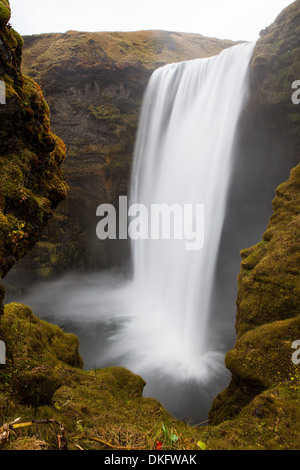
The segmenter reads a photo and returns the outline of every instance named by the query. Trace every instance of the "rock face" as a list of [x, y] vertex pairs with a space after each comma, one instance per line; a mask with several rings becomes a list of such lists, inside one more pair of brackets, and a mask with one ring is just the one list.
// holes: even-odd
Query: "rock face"
[[160, 31], [145, 31], [130, 33], [84, 33], [69, 31], [64, 34], [54, 34], [40, 35], [24, 38], [23, 70], [41, 85], [51, 109], [51, 124], [56, 133], [62, 137], [68, 149], [64, 169], [67, 182], [70, 187], [67, 200], [60, 206], [54, 218], [48, 226], [41, 241], [16, 270], [27, 278], [33, 273], [43, 277], [70, 269], [89, 270], [121, 265], [126, 257], [127, 241], [99, 241], [96, 237], [96, 208], [103, 203], [113, 203], [117, 208], [119, 195], [127, 195], [138, 118], [143, 94], [152, 70], [167, 63], [213, 55], [235, 43], [191, 34], [183, 34]]
[[0, 77], [2, 89], [6, 91], [6, 95], [0, 107], [0, 278], [4, 277], [14, 264], [18, 261], [34, 246], [51, 216], [54, 208], [65, 198], [67, 189], [60, 167], [65, 155], [65, 147], [62, 141], [50, 131], [49, 110], [39, 86], [30, 78], [22, 74], [20, 69], [23, 41], [17, 32], [7, 23], [10, 17], [10, 9], [8, 1], [0, 0]]
[[289, 180], [278, 187], [273, 203], [274, 211], [262, 241], [252, 248], [243, 250], [241, 268], [238, 280], [238, 291], [236, 324], [237, 338], [235, 346], [226, 356], [226, 365], [233, 375], [229, 387], [216, 398], [211, 411], [210, 416], [214, 423], [233, 417], [257, 395], [266, 390], [283, 386], [290, 387], [295, 379], [299, 386], [299, 365], [295, 365], [292, 360], [292, 343], [300, 338], [300, 292], [299, 273], [300, 259], [299, 240], [300, 218], [300, 164], [291, 173]]
[[[300, 219], [300, 164], [291, 171], [288, 180], [277, 187], [276, 196], [273, 202], [273, 212], [262, 240], [257, 245], [241, 251], [242, 261], [238, 281], [236, 328], [237, 338], [235, 346], [226, 356], [226, 365], [233, 375], [229, 387], [216, 398], [211, 410], [210, 417], [215, 424], [234, 417], [244, 409], [254, 398], [267, 390], [278, 394], [293, 387], [294, 380], [299, 387], [299, 366], [292, 362], [292, 343], [300, 338], [300, 293], [299, 272], [300, 260], [299, 241]], [[242, 126], [255, 120], [266, 129], [269, 142], [275, 142], [277, 146], [273, 153], [274, 165], [278, 165], [277, 156], [281, 155], [280, 160], [291, 167], [299, 161], [300, 134], [299, 129], [300, 107], [291, 101], [292, 91], [291, 84], [300, 77], [300, 50], [299, 33], [300, 1], [296, 1], [279, 15], [275, 23], [264, 31], [256, 46], [251, 66], [252, 76], [252, 90], [251, 99], [244, 114]], [[267, 150], [266, 154], [267, 162], [271, 156]]]

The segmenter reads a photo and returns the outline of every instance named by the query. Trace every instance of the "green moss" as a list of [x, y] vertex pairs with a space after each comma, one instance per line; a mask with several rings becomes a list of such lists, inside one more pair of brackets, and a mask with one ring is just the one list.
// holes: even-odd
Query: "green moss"
[[[54, 450], [58, 448], [56, 422], [63, 424], [69, 450], [76, 450], [78, 443], [84, 450], [121, 449], [137, 449], [156, 450], [156, 441], [161, 441], [163, 449], [200, 450], [198, 443], [204, 443], [208, 450], [269, 449], [299, 449], [300, 421], [299, 391], [300, 369], [289, 360], [290, 346], [289, 337], [299, 333], [299, 318], [251, 331], [240, 340], [239, 347], [242, 351], [243, 361], [249, 363], [249, 369], [264, 368], [268, 377], [265, 387], [272, 382], [272, 375], [276, 377], [276, 384], [266, 390], [257, 387], [252, 397], [246, 403], [242, 396], [249, 374], [236, 360], [236, 367], [241, 367], [246, 375], [240, 379], [240, 388], [233, 389], [232, 409], [236, 409], [237, 398], [242, 404], [239, 415], [217, 425], [209, 425], [198, 428], [172, 418], [157, 400], [141, 397], [145, 383], [142, 378], [121, 367], [116, 367], [86, 371], [81, 369], [78, 353], [78, 340], [72, 335], [65, 333], [57, 327], [41, 320], [25, 305], [13, 303], [5, 306], [5, 311], [0, 323], [0, 335], [7, 343], [7, 365], [0, 368], [0, 422], [5, 423], [13, 422], [16, 416], [20, 417], [19, 424], [29, 422], [34, 418], [42, 421], [37, 430], [34, 425], [16, 429], [2, 445], [4, 450], [34, 450], [38, 448]], [[259, 356], [262, 338], [265, 350], [261, 353], [271, 358], [263, 364]], [[174, 433], [178, 439], [172, 443], [168, 438], [168, 432]], [[279, 345], [275, 355], [272, 346], [272, 336]], [[77, 356], [77, 365], [73, 360]]]
[[241, 252], [242, 257], [241, 270], [239, 276], [238, 312], [236, 325], [238, 334], [242, 334], [250, 328], [274, 321], [300, 315], [299, 304], [299, 276], [300, 256], [298, 246], [298, 236], [300, 228], [299, 212], [300, 202], [300, 164], [291, 171], [290, 179], [278, 187], [276, 191], [276, 197], [273, 202], [274, 211], [264, 236], [264, 241], [253, 247]]
[[22, 48], [24, 44], [24, 41], [21, 35], [16, 31], [12, 28], [11, 27], [11, 32], [16, 40], [17, 42], [17, 47]]
[[300, 337], [300, 287], [299, 283], [300, 269], [299, 237], [300, 227], [300, 163], [291, 171], [290, 178], [277, 188], [273, 206], [274, 211], [263, 240], [255, 246], [241, 251], [242, 261], [238, 281], [237, 313], [236, 320], [237, 341], [234, 347], [226, 356], [226, 366], [232, 373], [231, 383], [215, 400], [210, 414], [213, 424], [227, 419], [231, 419], [248, 405], [261, 392], [278, 386], [283, 390], [293, 389], [299, 377], [299, 369], [292, 361], [292, 343]]
[[[0, 328], [4, 331], [10, 331], [7, 343], [9, 354], [11, 349], [12, 360], [14, 363], [19, 362], [18, 358], [25, 350], [26, 352], [23, 358], [25, 367], [27, 360], [37, 360], [37, 366], [42, 358], [44, 364], [51, 366], [59, 361], [80, 367], [83, 365], [78, 351], [79, 347], [78, 338], [74, 335], [65, 333], [59, 328], [46, 322], [39, 320], [28, 307], [17, 303], [12, 303], [4, 307], [4, 315], [1, 321]], [[16, 349], [15, 345], [16, 341], [18, 345]]]
[[[33, 247], [52, 214], [52, 210], [66, 197], [67, 189], [60, 167], [65, 157], [66, 148], [63, 142], [51, 133], [50, 126], [50, 111], [39, 86], [32, 79], [19, 75], [18, 81], [14, 80], [7, 75], [3, 77], [6, 84], [7, 95], [6, 106], [1, 108], [0, 140], [2, 145], [0, 160], [1, 175], [0, 180], [0, 197], [3, 216], [2, 221], [2, 232], [4, 237], [0, 239], [0, 276], [4, 277], [13, 264], [9, 261], [13, 258], [17, 261], [29, 250]], [[21, 46], [20, 38], [15, 34], [19, 44]]]
[[109, 384], [114, 390], [118, 390], [132, 398], [141, 397], [146, 384], [144, 380], [140, 377], [136, 375], [124, 368], [120, 367], [110, 367], [112, 368], [102, 369], [101, 372], [102, 376], [104, 379], [105, 383]]
[[8, 0], [0, 0], [0, 27], [2, 27], [6, 25], [10, 19], [11, 13], [9, 2]]
[[265, 389], [289, 382], [294, 373], [296, 368], [292, 361], [292, 344], [295, 339], [300, 338], [300, 315], [296, 318], [274, 322], [261, 326], [249, 331], [241, 336], [237, 341], [234, 349], [226, 355], [226, 365], [231, 372], [241, 380], [246, 382], [252, 381], [261, 384], [261, 387]]
[[257, 42], [252, 61], [252, 68], [254, 81], [260, 85], [257, 98], [260, 103], [268, 103], [271, 105], [278, 105], [289, 106], [292, 110], [291, 97], [292, 92], [291, 87], [292, 82], [300, 76], [300, 64], [299, 59], [300, 49], [297, 41], [299, 36], [300, 30], [298, 19], [299, 17], [299, 2], [297, 0], [284, 10], [270, 27], [265, 30], [263, 35]]
[[300, 446], [299, 413], [299, 388], [295, 387], [292, 382], [288, 385], [283, 385], [260, 393], [244, 406], [238, 417], [229, 421], [225, 421], [221, 424], [207, 430], [202, 437], [207, 439], [208, 449], [227, 450], [299, 450]]
[[265, 252], [266, 248], [265, 242], [261, 242], [255, 246], [251, 248], [242, 250], [240, 254], [243, 260], [242, 261], [241, 265], [242, 269], [247, 271], [247, 270], [251, 271], [258, 263]]
[[18, 374], [14, 374], [14, 379], [11, 384], [12, 388], [12, 393], [16, 394], [17, 400], [26, 405], [32, 405], [35, 407], [46, 404], [51, 404], [54, 392], [59, 389], [62, 384], [59, 374], [51, 369], [41, 366], [24, 372], [20, 371]]
[[[155, 448], [157, 439], [161, 439], [167, 447], [162, 430], [162, 422], [170, 429], [175, 427], [182, 440], [181, 445], [191, 448], [196, 446], [197, 429], [187, 428], [185, 424], [173, 419], [156, 400], [143, 398], [142, 394], [145, 383], [143, 379], [122, 367], [117, 367], [88, 371], [80, 369], [81, 363], [78, 354], [78, 341], [76, 337], [65, 333], [57, 327], [38, 319], [27, 306], [14, 303], [5, 306], [5, 311], [0, 324], [0, 334], [7, 344], [7, 366], [0, 368], [0, 423], [12, 421], [16, 410], [22, 421], [31, 421], [33, 417], [44, 420], [51, 419], [63, 423], [67, 433], [68, 445], [75, 450], [76, 437], [85, 436], [80, 445], [87, 449], [103, 449], [108, 448], [105, 441], [117, 447]], [[18, 430], [5, 444], [5, 449], [26, 448], [34, 449], [37, 438], [45, 440], [47, 448], [57, 449], [57, 436], [52, 426], [39, 426], [38, 437], [34, 426]], [[103, 443], [88, 439], [96, 435]], [[5, 406], [1, 408], [1, 400]]]
[[112, 106], [102, 105], [98, 106], [90, 105], [88, 109], [94, 118], [98, 120], [104, 120], [112, 121], [119, 120], [121, 116], [120, 110], [117, 108]]

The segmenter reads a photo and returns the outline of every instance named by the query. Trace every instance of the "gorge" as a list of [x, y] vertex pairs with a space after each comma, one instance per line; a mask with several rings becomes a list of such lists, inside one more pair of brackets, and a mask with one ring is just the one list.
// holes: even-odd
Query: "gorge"
[[[297, 364], [293, 364], [291, 346], [299, 337], [299, 205], [298, 108], [292, 101], [292, 84], [299, 75], [299, 0], [280, 14], [274, 23], [264, 31], [243, 63], [249, 74], [249, 94], [243, 95], [245, 89], [240, 66], [229, 68], [229, 54], [246, 48], [246, 44], [217, 44], [222, 49], [206, 55], [218, 57], [190, 61], [206, 72], [223, 58], [226, 72], [207, 89], [216, 88], [217, 93], [204, 93], [213, 110], [211, 123], [221, 119], [218, 126], [210, 125], [202, 135], [210, 105], [201, 113], [196, 93], [180, 88], [189, 65], [186, 61], [160, 68], [154, 75], [159, 82], [164, 74], [168, 77], [157, 87], [158, 101], [150, 97], [150, 108], [156, 108], [155, 120], [147, 116], [145, 126], [151, 135], [147, 164], [142, 158], [148, 151], [137, 143], [133, 172], [138, 168], [139, 178], [128, 186], [131, 167], [130, 150], [135, 134], [134, 114], [139, 100], [133, 77], [136, 72], [141, 79], [139, 94], [153, 71], [141, 64], [113, 62], [103, 36], [69, 32], [64, 35], [43, 35], [25, 39], [23, 68], [38, 78], [51, 105], [55, 132], [68, 138], [70, 158], [64, 164], [71, 190], [61, 212], [57, 211], [39, 244], [5, 276], [6, 302], [0, 332], [14, 361], [11, 380], [1, 385], [1, 397], [9, 397], [7, 411], [13, 406], [8, 384], [19, 399], [25, 394], [27, 380], [38, 380], [43, 389], [43, 374], [39, 369], [41, 354], [48, 374], [52, 397], [39, 401], [39, 415], [56, 413], [63, 419], [70, 419], [74, 411], [86, 427], [118, 444], [108, 423], [99, 428], [97, 403], [101, 403], [106, 419], [125, 424], [138, 441], [138, 428], [132, 424], [137, 417], [147, 416], [143, 429], [157, 428], [152, 415], [178, 430], [180, 444], [192, 449], [200, 435], [209, 448], [297, 448], [300, 442], [296, 424], [299, 408]], [[131, 245], [103, 244], [95, 257], [99, 244], [86, 235], [92, 232], [95, 240], [96, 208], [99, 203], [113, 203], [131, 187], [130, 201], [148, 203], [156, 190], [158, 199], [173, 203], [181, 190], [181, 201], [194, 202], [204, 197], [198, 189], [211, 187], [210, 181], [216, 181], [215, 204], [205, 217], [211, 230], [204, 240], [204, 249], [209, 240], [209, 264], [205, 258], [200, 271], [198, 262], [205, 249], [183, 261], [187, 253], [175, 249], [176, 242], [162, 246], [161, 241], [139, 240]], [[221, 174], [199, 162], [196, 155], [210, 137], [212, 144], [221, 143], [215, 162]], [[188, 421], [192, 415], [195, 423], [209, 419], [203, 429], [182, 427], [181, 422], [170, 418], [154, 399], [156, 386], [159, 398], [168, 399], [170, 413]], [[73, 336], [66, 336], [35, 318], [28, 308], [9, 301], [20, 300], [30, 306], [37, 316], [78, 335], [85, 370], [78, 355], [78, 345]], [[173, 52], [176, 34], [160, 32], [153, 36]], [[161, 378], [166, 378], [168, 370], [181, 379], [165, 388]], [[180, 99], [178, 103], [162, 92], [166, 83]], [[100, 66], [92, 62], [98, 51], [99, 40], [103, 45]], [[230, 91], [229, 112], [232, 120], [226, 118], [225, 89]], [[110, 40], [125, 41], [125, 36], [118, 33], [110, 35]], [[199, 316], [199, 295], [207, 306]], [[182, 323], [182, 310], [192, 315]], [[143, 372], [145, 366], [154, 372], [147, 377]], [[152, 313], [143, 316], [145, 302]], [[49, 56], [52, 46], [56, 50], [57, 58]], [[200, 125], [200, 130], [193, 132], [191, 123]], [[78, 134], [78, 123], [82, 125], [82, 142]], [[146, 382], [129, 372], [127, 368], [141, 375]], [[71, 51], [71, 56], [60, 55], [60, 50]], [[225, 131], [216, 139], [216, 127]], [[19, 237], [19, 255], [23, 257], [22, 243]], [[22, 336], [28, 329], [37, 336]], [[199, 75], [195, 71], [193, 82], [196, 87]], [[72, 216], [83, 222], [75, 227]], [[203, 356], [203, 361], [193, 361], [195, 355]], [[100, 129], [101, 144], [94, 138]], [[176, 127], [183, 115], [185, 125]], [[187, 137], [181, 141], [180, 127]], [[157, 148], [172, 150], [158, 154]], [[44, 327], [43, 336], [34, 332]], [[19, 361], [26, 354], [26, 366]], [[225, 76], [229, 78], [227, 87], [223, 86]], [[165, 278], [170, 282], [170, 291], [166, 288]], [[98, 399], [89, 401], [89, 392]], [[130, 49], [135, 47], [129, 34]], [[76, 395], [76, 401], [69, 403], [69, 398]], [[167, 195], [165, 179], [171, 191]], [[217, 214], [217, 226], [211, 213]], [[94, 189], [101, 186], [101, 196]], [[172, 108], [175, 121], [169, 118]], [[87, 211], [93, 207], [93, 218]], [[155, 337], [155, 346], [148, 340]], [[77, 42], [76, 51], [70, 43]]]
[[[221, 331], [216, 332], [210, 318], [211, 300], [214, 295], [214, 277], [225, 213], [227, 194], [232, 170], [235, 133], [240, 113], [248, 94], [248, 67], [255, 44], [247, 43], [226, 49], [217, 56], [169, 65], [156, 70], [150, 79], [142, 108], [131, 177], [130, 204], [142, 204], [148, 209], [154, 204], [166, 204], [170, 207], [203, 204], [205, 213], [204, 247], [197, 251], [187, 252], [185, 239], [144, 239], [145, 226], [140, 226], [141, 238], [131, 241], [132, 280], [128, 275], [124, 283], [109, 273], [93, 274], [92, 278], [76, 274], [76, 291], [70, 276], [32, 289], [22, 301], [44, 317], [51, 304], [51, 321], [79, 334], [82, 354], [87, 368], [121, 365], [142, 376], [146, 381], [145, 394], [160, 400], [165, 407], [177, 417], [197, 424], [207, 418], [209, 402], [224, 386], [227, 375], [224, 366], [223, 326], [225, 311], [219, 311], [216, 321]], [[201, 229], [196, 224], [195, 212], [189, 211], [189, 224]], [[101, 332], [93, 339], [94, 347], [90, 343], [95, 331]], [[78, 286], [79, 279], [85, 287], [82, 291]], [[191, 396], [187, 401], [182, 399], [184, 395]], [[94, 286], [85, 290], [91, 281]], [[85, 340], [79, 331], [85, 331]], [[76, 330], [70, 326], [76, 322]]]

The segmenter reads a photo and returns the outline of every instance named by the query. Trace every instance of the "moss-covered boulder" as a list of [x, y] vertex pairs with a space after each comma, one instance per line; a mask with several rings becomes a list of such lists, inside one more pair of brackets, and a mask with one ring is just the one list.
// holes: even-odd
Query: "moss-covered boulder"
[[113, 389], [120, 390], [129, 397], [134, 398], [141, 397], [146, 383], [141, 377], [124, 368], [120, 367], [111, 367], [106, 369], [102, 369], [102, 374], [104, 374], [105, 380], [106, 383], [111, 385]]
[[19, 364], [22, 369], [26, 370], [27, 365], [37, 367], [42, 363], [50, 366], [56, 363], [56, 361], [61, 361], [69, 365], [78, 367], [82, 367], [82, 360], [79, 354], [79, 342], [77, 337], [70, 333], [66, 333], [57, 327], [39, 319], [32, 312], [30, 308], [24, 305], [16, 303], [11, 303], [4, 306], [4, 314], [1, 320], [0, 327], [0, 334], [5, 341], [7, 346], [7, 354], [10, 361], [15, 365]]
[[42, 366], [31, 369], [30, 371], [20, 372], [14, 379], [12, 383], [12, 392], [16, 394], [17, 400], [24, 404], [29, 404], [35, 407], [45, 404], [51, 404], [52, 398], [55, 391], [59, 389], [62, 384], [62, 382], [57, 373], [51, 369], [48, 369], [43, 366]]

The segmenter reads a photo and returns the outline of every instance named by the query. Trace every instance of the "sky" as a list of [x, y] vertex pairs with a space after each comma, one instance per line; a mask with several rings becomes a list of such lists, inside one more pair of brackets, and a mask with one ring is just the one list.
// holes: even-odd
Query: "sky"
[[288, 0], [50, 0], [10, 0], [12, 11], [11, 25], [22, 35], [56, 32], [65, 32], [69, 30], [86, 31], [115, 31], [160, 30], [197, 33], [207, 36], [223, 39], [254, 41], [259, 37], [259, 32], [273, 22], [281, 11], [294, 1]]

